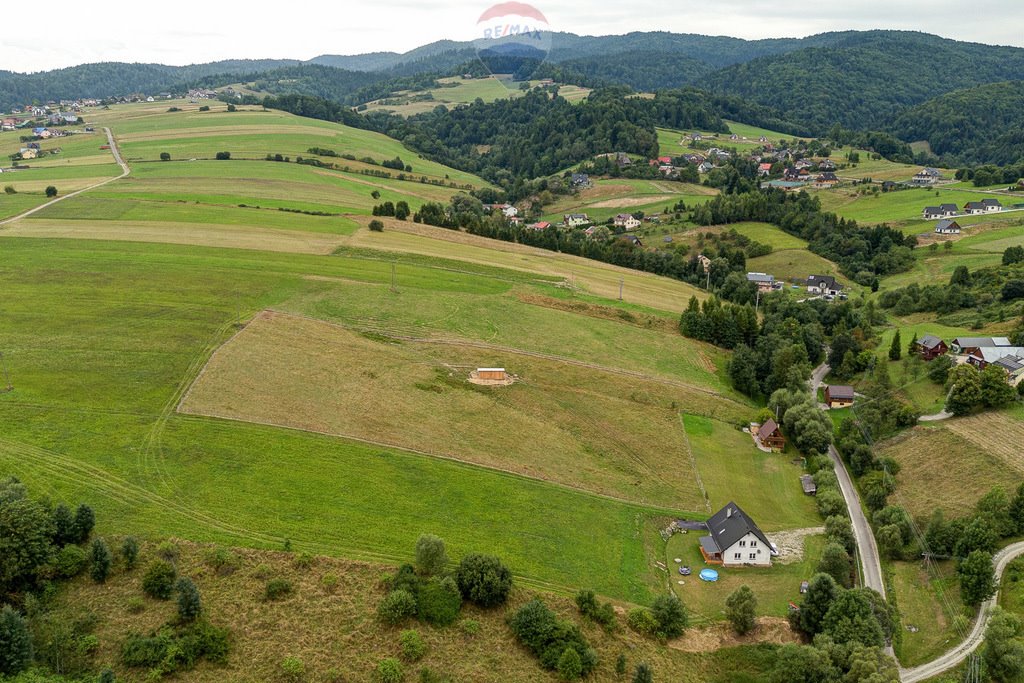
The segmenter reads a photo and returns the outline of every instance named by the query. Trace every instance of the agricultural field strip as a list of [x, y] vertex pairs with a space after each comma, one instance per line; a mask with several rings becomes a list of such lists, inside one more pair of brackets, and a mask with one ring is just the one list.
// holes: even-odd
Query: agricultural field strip
[[1018, 472], [1024, 473], [1024, 452], [1021, 447], [1024, 442], [1024, 422], [1013, 419], [1001, 413], [989, 412], [949, 421], [945, 424], [949, 430], [968, 440], [981, 450], [994, 456]]
[[59, 197], [24, 212], [8, 219], [0, 220], [0, 227], [20, 219], [25, 218], [56, 203], [128, 176], [130, 173], [130, 168], [122, 159], [117, 149], [115, 140], [109, 128], [105, 128], [111, 150], [115, 160], [122, 167], [122, 172], [120, 176], [112, 177], [87, 187]]
[[601, 365], [559, 355], [529, 351], [517, 348], [464, 339], [437, 337], [421, 337], [397, 334], [388, 328], [320, 320], [310, 316], [269, 308], [267, 311], [276, 315], [301, 319], [356, 332], [368, 332], [382, 335], [394, 340], [408, 343], [459, 346], [519, 355], [595, 370], [611, 374], [634, 378], [701, 393], [735, 404], [743, 409], [748, 408], [733, 399], [707, 388], [641, 372]]

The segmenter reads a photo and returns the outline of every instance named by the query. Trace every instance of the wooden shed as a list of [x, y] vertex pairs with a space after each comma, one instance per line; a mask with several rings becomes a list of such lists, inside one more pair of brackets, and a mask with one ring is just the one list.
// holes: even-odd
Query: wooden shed
[[824, 392], [825, 403], [831, 408], [844, 408], [853, 405], [855, 397], [855, 393], [853, 387], [848, 385], [827, 385]]
[[773, 450], [783, 450], [785, 447], [785, 439], [774, 419], [769, 418], [765, 423], [761, 425], [757, 432], [757, 438], [764, 446]]
[[476, 372], [476, 377], [481, 380], [504, 381], [508, 379], [506, 371], [504, 368], [478, 368]]

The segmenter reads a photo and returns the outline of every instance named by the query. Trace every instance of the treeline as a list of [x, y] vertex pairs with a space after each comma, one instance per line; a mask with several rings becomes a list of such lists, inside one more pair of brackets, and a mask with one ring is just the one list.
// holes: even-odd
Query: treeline
[[1021, 163], [1024, 158], [1024, 81], [992, 83], [948, 93], [908, 110], [893, 122], [892, 130], [904, 140], [926, 140], [933, 155], [948, 165], [992, 164], [1003, 165]]
[[956, 266], [947, 284], [923, 285], [913, 283], [905, 287], [886, 291], [879, 296], [879, 305], [901, 316], [922, 312], [933, 312], [946, 316], [965, 310], [978, 327], [989, 321], [1002, 321], [1008, 313], [1013, 316], [1020, 307], [1015, 303], [1024, 298], [1024, 247], [1009, 247], [1003, 252], [1002, 265], [980, 268], [972, 272], [967, 266]]
[[912, 249], [917, 243], [915, 236], [905, 236], [899, 231], [886, 226], [862, 227], [855, 222], [821, 210], [819, 197], [810, 197], [806, 192], [788, 193], [772, 188], [760, 191], [729, 195], [724, 194], [692, 209], [692, 220], [699, 225], [714, 225], [748, 221], [768, 222], [778, 226], [788, 233], [806, 240], [810, 251], [837, 263], [843, 272], [860, 284], [874, 287], [879, 276], [907, 270], [913, 265]]
[[850, 146], [876, 153], [889, 160], [899, 163], [914, 163], [915, 155], [910, 145], [889, 133], [877, 131], [861, 131], [847, 130], [836, 124], [829, 131], [828, 138], [841, 146]]

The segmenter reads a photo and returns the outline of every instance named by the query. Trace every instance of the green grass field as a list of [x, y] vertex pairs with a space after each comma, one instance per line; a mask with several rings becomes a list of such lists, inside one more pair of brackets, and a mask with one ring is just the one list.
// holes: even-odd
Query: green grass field
[[[523, 94], [519, 82], [513, 82], [492, 76], [482, 78], [466, 79], [459, 77], [442, 78], [437, 81], [443, 86], [422, 91], [403, 91], [388, 97], [365, 103], [367, 112], [383, 111], [405, 116], [428, 112], [440, 105], [447, 106], [472, 103], [478, 98], [486, 102], [519, 97]], [[589, 95], [590, 89], [572, 85], [559, 85], [559, 95], [571, 102], [581, 101]], [[539, 80], [529, 81], [530, 87], [538, 86]], [[431, 99], [422, 99], [428, 93]]]
[[949, 561], [933, 562], [927, 567], [922, 562], [892, 562], [888, 567], [896, 597], [902, 625], [901, 643], [897, 653], [900, 663], [907, 667], [918, 665], [931, 660], [963, 641], [954, 621], [960, 616], [959, 629], [968, 630], [972, 612], [965, 607], [961, 601], [953, 563]]
[[788, 281], [797, 280], [805, 280], [810, 274], [827, 275], [832, 275], [846, 286], [850, 284], [848, 279], [840, 273], [836, 264], [822, 257], [803, 249], [783, 249], [764, 256], [747, 259], [747, 270], [772, 274], [778, 280]]
[[[803, 470], [801, 466], [791, 463], [792, 455], [764, 453], [755, 447], [750, 434], [742, 432], [731, 425], [703, 417], [688, 414], [683, 417], [687, 440], [708, 496], [711, 510], [716, 511], [731, 501], [736, 503], [765, 531], [819, 526], [821, 521], [812, 498], [803, 494], [799, 480]], [[756, 487], [736, 487], [736, 481], [758, 482]]]

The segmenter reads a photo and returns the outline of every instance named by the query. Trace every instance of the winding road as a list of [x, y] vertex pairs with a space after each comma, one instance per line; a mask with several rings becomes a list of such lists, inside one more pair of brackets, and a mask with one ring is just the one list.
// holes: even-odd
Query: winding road
[[109, 128], [104, 128], [110, 149], [115, 160], [121, 168], [122, 172], [120, 176], [112, 177], [89, 186], [51, 200], [15, 216], [0, 221], [0, 226], [12, 223], [42, 210], [59, 202], [104, 185], [123, 178], [130, 174], [130, 167], [123, 160], [118, 149], [112, 133]]
[[[902, 683], [917, 683], [936, 676], [957, 666], [981, 645], [993, 608], [997, 605], [998, 591], [993, 597], [985, 601], [980, 608], [979, 617], [975, 621], [972, 629], [965, 640], [939, 657], [925, 664], [908, 669], [900, 668], [900, 679]], [[1024, 553], [1024, 542], [1017, 542], [1003, 548], [993, 558], [995, 574], [1001, 579], [1006, 567], [1011, 561]]]
[[[864, 512], [855, 486], [837, 450], [830, 444], [828, 454], [833, 463], [839, 484], [848, 509], [855, 538], [860, 562], [861, 584], [876, 591], [884, 597], [886, 593], [877, 546], [871, 527]], [[813, 370], [809, 385], [812, 397], [816, 398], [818, 389], [830, 369], [828, 363], [823, 363]]]

